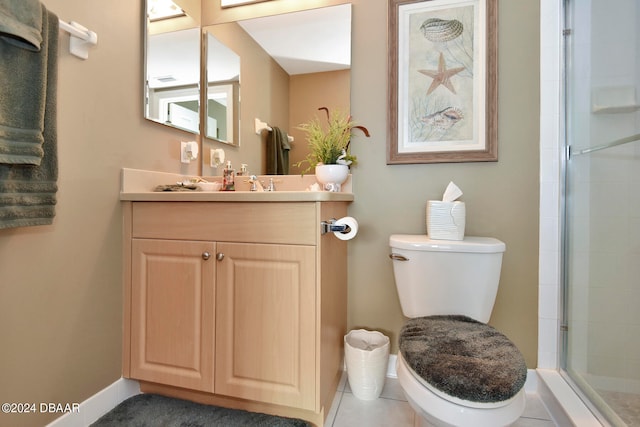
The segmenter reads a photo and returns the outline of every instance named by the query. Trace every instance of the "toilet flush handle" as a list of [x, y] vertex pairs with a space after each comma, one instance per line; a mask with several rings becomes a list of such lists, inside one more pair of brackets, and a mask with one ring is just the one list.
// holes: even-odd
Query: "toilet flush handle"
[[409, 258], [405, 257], [405, 256], [393, 253], [391, 253], [390, 255], [389, 253], [389, 258], [393, 260], [402, 261], [409, 261]]

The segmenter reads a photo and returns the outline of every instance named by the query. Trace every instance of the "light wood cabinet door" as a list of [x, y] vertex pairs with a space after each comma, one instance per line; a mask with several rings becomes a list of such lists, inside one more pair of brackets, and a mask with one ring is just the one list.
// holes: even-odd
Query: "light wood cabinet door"
[[227, 243], [217, 243], [217, 252], [225, 255], [217, 264], [217, 295], [216, 368], [215, 393], [234, 397], [312, 410], [316, 410], [316, 320], [315, 267], [316, 248], [311, 246]]
[[213, 372], [215, 313], [215, 244], [208, 242], [132, 239], [131, 331], [131, 378], [198, 390], [213, 392]]

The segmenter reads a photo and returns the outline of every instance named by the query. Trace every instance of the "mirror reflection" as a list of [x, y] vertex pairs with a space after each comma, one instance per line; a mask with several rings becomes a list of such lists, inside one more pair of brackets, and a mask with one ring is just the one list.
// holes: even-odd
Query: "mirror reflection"
[[[247, 164], [250, 174], [266, 174], [271, 131], [264, 130], [256, 132], [254, 125], [256, 119], [267, 124], [270, 129], [279, 128], [293, 139], [288, 155], [290, 167], [287, 173], [296, 174], [302, 172], [293, 166], [308, 153], [304, 133], [296, 129], [298, 125], [311, 119], [317, 114], [320, 106], [349, 112], [350, 106], [351, 12], [351, 4], [339, 5], [208, 26], [203, 29], [211, 37], [239, 56], [240, 72], [242, 83], [242, 99], [234, 124], [239, 122], [238, 137], [242, 146], [225, 149], [226, 156], [234, 165]], [[203, 139], [202, 174], [211, 176], [221, 174], [211, 160], [210, 151], [221, 147], [218, 142]], [[213, 67], [215, 62], [207, 60], [207, 67]], [[228, 93], [229, 87], [218, 90]], [[223, 86], [229, 83], [219, 82]]]
[[207, 98], [205, 132], [206, 137], [213, 139], [226, 144], [240, 145], [238, 129], [240, 119], [239, 114], [240, 86], [240, 57], [232, 50], [220, 41], [210, 32], [206, 31], [206, 52]]
[[[350, 111], [351, 4], [344, 4], [201, 27], [202, 3], [198, 0], [146, 0], [148, 15], [146, 20], [144, 113], [147, 119], [203, 136], [201, 140], [202, 175], [217, 175], [221, 173], [211, 155], [214, 150], [224, 149], [226, 157], [236, 165], [247, 164], [251, 174], [266, 174], [272, 133], [268, 130], [256, 130], [254, 123], [264, 123], [268, 129], [277, 128], [289, 136], [289, 174], [301, 172], [293, 165], [305, 157], [308, 151], [304, 133], [295, 128], [300, 124], [308, 121], [318, 114], [318, 107]], [[169, 3], [165, 15], [152, 15], [152, 11], [160, 10], [159, 3]]]
[[185, 2], [184, 8], [171, 1], [155, 0], [147, 0], [147, 7], [145, 57], [145, 118], [160, 123], [194, 133], [199, 133], [200, 67], [200, 26], [198, 20], [187, 12], [190, 2]]

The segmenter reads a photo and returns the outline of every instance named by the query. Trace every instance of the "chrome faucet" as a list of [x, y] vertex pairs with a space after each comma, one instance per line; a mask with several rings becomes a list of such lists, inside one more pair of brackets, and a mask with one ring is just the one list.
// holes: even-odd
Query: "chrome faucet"
[[262, 185], [258, 179], [256, 175], [251, 175], [249, 178], [248, 183], [252, 184], [250, 185], [250, 191], [255, 192], [260, 192], [265, 191]]
[[265, 191], [272, 192], [276, 191], [276, 190], [273, 178], [270, 178], [268, 186], [265, 189]]

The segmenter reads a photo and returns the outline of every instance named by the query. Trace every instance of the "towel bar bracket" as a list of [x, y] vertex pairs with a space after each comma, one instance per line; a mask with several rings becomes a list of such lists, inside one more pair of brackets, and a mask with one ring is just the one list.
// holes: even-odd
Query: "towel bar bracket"
[[59, 25], [60, 30], [67, 31], [70, 35], [70, 40], [69, 45], [70, 53], [79, 58], [84, 59], [88, 59], [89, 53], [89, 48], [97, 44], [97, 34], [94, 32], [77, 23], [72, 21], [68, 23], [64, 21], [60, 20]]

